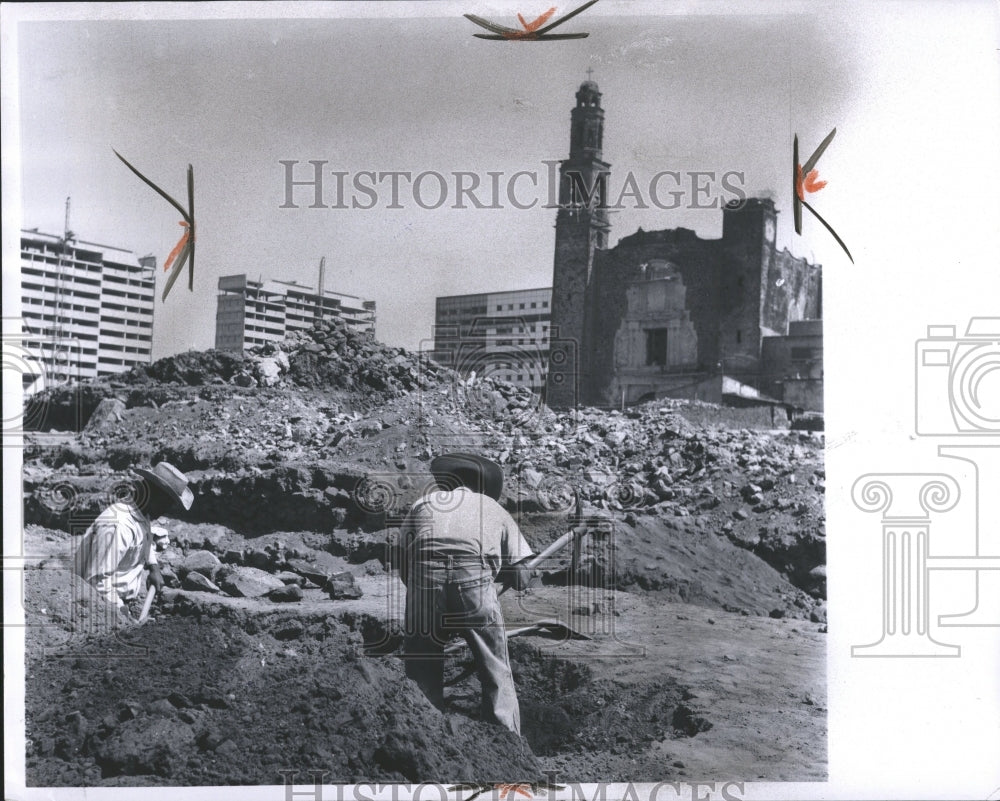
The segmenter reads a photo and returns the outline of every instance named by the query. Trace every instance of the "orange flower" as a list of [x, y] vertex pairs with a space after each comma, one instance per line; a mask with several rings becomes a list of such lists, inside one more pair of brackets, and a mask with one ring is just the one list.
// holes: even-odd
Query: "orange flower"
[[817, 192], [828, 184], [826, 181], [818, 180], [818, 170], [812, 169], [803, 179], [802, 168], [802, 164], [796, 165], [796, 193], [800, 201], [805, 199], [803, 194]]
[[500, 799], [503, 800], [512, 792], [523, 795], [528, 798], [533, 797], [530, 791], [531, 785], [529, 784], [498, 784], [494, 787], [500, 791]]
[[526, 22], [523, 16], [519, 12], [517, 16], [526, 32], [530, 33], [536, 30], [553, 15], [557, 7], [551, 7], [550, 9], [530, 23]]
[[169, 254], [164, 264], [164, 272], [168, 272], [171, 265], [179, 254], [190, 238], [191, 232], [189, 224], [183, 220], [178, 223], [186, 229], [180, 240]]

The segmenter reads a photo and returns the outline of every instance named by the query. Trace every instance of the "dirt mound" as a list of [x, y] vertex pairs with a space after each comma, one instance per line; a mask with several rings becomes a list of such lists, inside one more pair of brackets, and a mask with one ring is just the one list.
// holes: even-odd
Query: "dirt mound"
[[33, 686], [52, 687], [52, 692], [27, 694], [27, 778], [32, 785], [205, 784], [281, 784], [283, 770], [322, 770], [333, 782], [447, 780], [488, 782], [539, 779], [542, 773], [527, 743], [502, 728], [437, 711], [404, 675], [399, 661], [364, 658], [359, 635], [325, 614], [252, 616], [223, 606], [210, 617], [163, 617], [142, 627], [124, 629], [113, 635], [78, 638], [41, 658], [29, 658], [25, 669]]
[[669, 681], [656, 681], [641, 689], [623, 687], [607, 680], [596, 680], [586, 665], [545, 655], [529, 643], [512, 640], [510, 647], [510, 657], [524, 717], [523, 728], [525, 737], [538, 755], [548, 756], [569, 752], [608, 752], [612, 754], [633, 753], [652, 742], [695, 735], [712, 727], [708, 720], [693, 715], [683, 703], [685, 690]]

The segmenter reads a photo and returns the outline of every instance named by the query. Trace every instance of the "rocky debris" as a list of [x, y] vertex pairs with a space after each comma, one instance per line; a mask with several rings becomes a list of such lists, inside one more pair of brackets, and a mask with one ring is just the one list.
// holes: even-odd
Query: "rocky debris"
[[116, 397], [107, 397], [100, 401], [97, 407], [90, 416], [85, 427], [84, 431], [91, 434], [111, 429], [118, 425], [124, 416], [126, 409], [124, 401]]
[[156, 715], [138, 718], [125, 722], [105, 740], [98, 740], [94, 749], [94, 757], [104, 776], [134, 775], [147, 775], [172, 776], [182, 765], [181, 755], [195, 739], [195, 733], [189, 724]]
[[313, 585], [321, 587], [325, 585], [330, 575], [330, 573], [314, 563], [306, 560], [297, 558], [291, 558], [286, 560], [286, 566], [288, 570], [302, 579], [313, 583]]
[[196, 571], [191, 571], [186, 574], [182, 580], [182, 587], [186, 590], [216, 593], [222, 592], [219, 587], [201, 573]]
[[362, 589], [358, 586], [352, 573], [348, 572], [342, 572], [330, 576], [323, 589], [335, 600], [348, 599], [356, 599], [362, 597], [363, 593]]
[[265, 595], [274, 590], [283, 588], [287, 586], [279, 579], [263, 570], [251, 567], [238, 566], [221, 571], [219, 575], [219, 586], [232, 596], [253, 598]]
[[196, 550], [189, 553], [178, 562], [174, 562], [174, 568], [179, 577], [183, 580], [189, 573], [196, 572], [209, 579], [214, 579], [223, 565], [215, 554], [206, 550]]
[[[577, 493], [590, 509], [609, 514], [629, 528], [641, 515], [667, 521], [696, 517], [705, 536], [719, 535], [763, 560], [818, 599], [824, 596], [826, 584], [810, 572], [825, 562], [823, 435], [733, 427], [742, 412], [695, 401], [656, 401], [622, 411], [581, 408], [565, 412], [551, 412], [530, 392], [485, 375], [463, 377], [418, 355], [385, 346], [333, 317], [310, 329], [244, 354], [186, 353], [76, 388], [92, 409], [111, 396], [119, 418], [113, 426], [95, 426], [64, 447], [25, 449], [25, 520], [53, 527], [78, 528], [85, 515], [100, 512], [113, 472], [165, 457], [189, 474], [197, 499], [184, 521], [220, 524], [248, 535], [283, 529], [332, 534], [331, 552], [357, 564], [373, 559], [387, 565], [385, 529], [394, 530], [428, 481], [426, 462], [446, 450], [474, 450], [504, 465], [504, 505], [518, 515], [570, 514]], [[226, 563], [268, 571], [291, 570], [321, 588], [335, 569], [315, 568], [312, 576], [284, 563], [288, 555], [275, 550], [234, 547], [222, 537], [205, 546]], [[54, 483], [68, 491], [71, 503], [53, 496]]]
[[292, 583], [272, 590], [267, 593], [267, 597], [276, 602], [294, 602], [301, 601], [304, 596], [303, 590], [298, 584]]

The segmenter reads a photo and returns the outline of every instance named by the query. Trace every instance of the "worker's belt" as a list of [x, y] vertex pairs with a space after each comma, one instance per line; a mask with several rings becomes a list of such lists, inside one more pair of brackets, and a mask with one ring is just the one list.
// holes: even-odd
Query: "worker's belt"
[[444, 568], [451, 569], [475, 567], [491, 568], [490, 562], [482, 555], [467, 555], [463, 556], [447, 555], [435, 555], [415, 559], [412, 564], [412, 569], [416, 571], [423, 569], [437, 569]]

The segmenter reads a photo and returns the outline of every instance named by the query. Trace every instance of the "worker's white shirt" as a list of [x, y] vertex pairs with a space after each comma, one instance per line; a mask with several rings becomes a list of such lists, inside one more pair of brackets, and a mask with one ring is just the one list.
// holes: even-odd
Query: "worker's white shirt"
[[77, 574], [90, 583], [110, 602], [119, 607], [123, 606], [123, 600], [137, 597], [142, 589], [145, 565], [157, 563], [150, 522], [138, 508], [129, 504], [115, 503], [103, 511], [85, 533], [75, 555], [75, 569]]
[[461, 561], [481, 557], [495, 576], [502, 564], [511, 564], [533, 555], [533, 551], [524, 538], [513, 518], [498, 503], [488, 496], [460, 487], [450, 492], [434, 491], [427, 493], [416, 502], [405, 519], [400, 534], [400, 541], [405, 561], [413, 562], [441, 560], [450, 556]]

